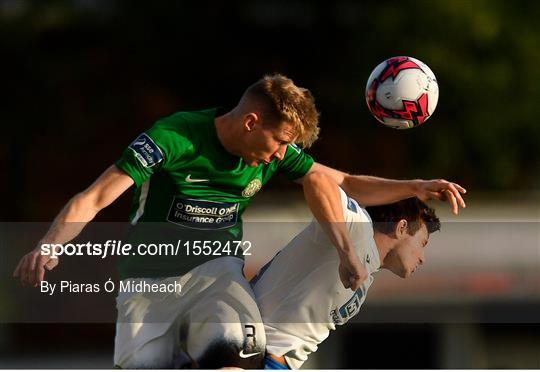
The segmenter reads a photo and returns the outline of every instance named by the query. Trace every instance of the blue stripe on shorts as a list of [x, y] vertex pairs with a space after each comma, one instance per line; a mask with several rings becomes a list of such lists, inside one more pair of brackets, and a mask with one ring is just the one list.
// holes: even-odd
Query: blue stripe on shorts
[[264, 369], [267, 370], [288, 370], [290, 369], [285, 366], [284, 366], [273, 359], [269, 357], [265, 357], [265, 362]]

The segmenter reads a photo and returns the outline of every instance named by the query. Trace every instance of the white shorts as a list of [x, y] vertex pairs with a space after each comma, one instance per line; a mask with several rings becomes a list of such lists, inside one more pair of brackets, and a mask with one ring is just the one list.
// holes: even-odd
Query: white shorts
[[[241, 363], [263, 358], [266, 341], [261, 317], [250, 286], [243, 274], [243, 260], [233, 257], [222, 257], [207, 262], [178, 277], [151, 279], [147, 278], [127, 279], [133, 283], [143, 281], [149, 284], [168, 284], [177, 282], [181, 283], [181, 292], [168, 293], [120, 293], [116, 300], [118, 313], [115, 344], [114, 364], [122, 368], [169, 368], [178, 367], [185, 362], [186, 354], [202, 368], [219, 368], [218, 364], [208, 364], [208, 359], [217, 359], [207, 355], [214, 348], [222, 349], [223, 342], [228, 345], [228, 351], [219, 351], [219, 358], [225, 358], [224, 365]], [[258, 352], [255, 356], [245, 358], [245, 356]]]

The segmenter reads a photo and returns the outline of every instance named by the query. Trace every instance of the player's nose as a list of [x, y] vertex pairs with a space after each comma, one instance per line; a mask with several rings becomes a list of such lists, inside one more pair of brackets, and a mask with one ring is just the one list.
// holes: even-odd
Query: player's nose
[[274, 157], [279, 161], [283, 160], [287, 147], [287, 145], [283, 145], [274, 153]]

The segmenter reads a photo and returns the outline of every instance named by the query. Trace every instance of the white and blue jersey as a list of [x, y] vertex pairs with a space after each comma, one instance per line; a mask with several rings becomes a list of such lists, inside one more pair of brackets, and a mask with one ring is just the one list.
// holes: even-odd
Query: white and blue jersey
[[373, 280], [372, 274], [380, 268], [380, 260], [373, 236], [373, 230], [370, 216], [340, 189], [342, 205], [347, 226], [357, 253], [369, 273], [369, 277], [356, 292], [345, 288], [340, 279], [338, 270], [340, 261], [336, 250], [320, 226], [315, 220], [298, 235], [266, 265], [251, 282], [263, 320], [266, 336], [267, 352], [279, 357], [283, 356], [291, 368], [296, 369], [301, 367], [311, 353], [317, 350], [317, 345], [327, 338], [331, 330], [345, 323], [356, 314], [364, 301], [369, 287]]

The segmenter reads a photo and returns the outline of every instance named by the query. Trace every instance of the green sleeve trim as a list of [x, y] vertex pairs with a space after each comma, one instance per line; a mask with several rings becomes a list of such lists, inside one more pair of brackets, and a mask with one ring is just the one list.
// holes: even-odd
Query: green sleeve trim
[[305, 176], [312, 166], [314, 162], [313, 158], [307, 154], [301, 149], [295, 145], [289, 145], [284, 158], [279, 164], [279, 172], [283, 174], [287, 177], [292, 180], [296, 180]]
[[[140, 188], [146, 179], [142, 178], [136, 166], [133, 165], [133, 161], [128, 158], [130, 158], [130, 154], [125, 154], [128, 152], [133, 152], [129, 148], [124, 151], [121, 158], [116, 161], [115, 164], [119, 169], [123, 171], [131, 178], [132, 178], [136, 186]], [[149, 173], [148, 177], [151, 175]]]
[[115, 164], [116, 166], [130, 176], [139, 188], [151, 175], [166, 165], [174, 148], [176, 137], [172, 135], [170, 130], [162, 128], [159, 121], [156, 125], [141, 134], [125, 149], [120, 157]]

